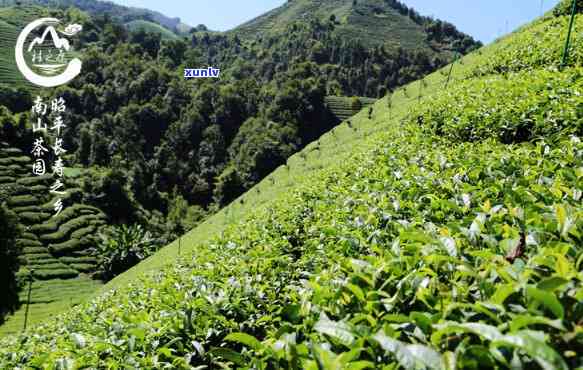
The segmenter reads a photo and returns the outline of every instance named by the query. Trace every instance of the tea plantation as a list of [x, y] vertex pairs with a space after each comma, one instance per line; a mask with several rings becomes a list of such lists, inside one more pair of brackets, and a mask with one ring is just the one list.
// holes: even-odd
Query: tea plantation
[[0, 84], [8, 86], [12, 88], [21, 87], [31, 90], [36, 88], [26, 80], [18, 70], [16, 64], [14, 54], [15, 41], [22, 26], [26, 22], [41, 16], [37, 8], [24, 9], [8, 8], [0, 8]]
[[[547, 56], [559, 54], [564, 40], [566, 19], [550, 16], [466, 57], [453, 66], [454, 79], [445, 84], [449, 67], [387, 96], [305, 149], [246, 195], [183, 238], [181, 256], [177, 258], [177, 242], [108, 284], [100, 296], [23, 334], [0, 341], [0, 368], [76, 369], [80, 368], [281, 369], [475, 369], [490, 368], [583, 369], [583, 133], [582, 68], [576, 56], [559, 72], [559, 59]], [[555, 37], [536, 38], [537, 26]]]
[[[7, 205], [16, 213], [24, 231], [17, 242], [22, 250], [21, 260], [23, 264], [20, 274], [25, 280], [31, 276], [34, 280], [33, 287], [31, 317], [34, 321], [40, 321], [51, 316], [52, 312], [49, 308], [39, 306], [49, 303], [60, 301], [61, 307], [71, 303], [71, 298], [75, 297], [75, 302], [92, 292], [98, 283], [92, 281], [87, 274], [95, 270], [96, 261], [92, 249], [96, 244], [95, 234], [105, 223], [105, 215], [96, 208], [75, 203], [73, 199], [80, 189], [70, 188], [65, 199], [66, 208], [59, 215], [54, 217], [53, 202], [49, 189], [52, 182], [52, 176], [48, 175], [37, 177], [32, 174], [32, 159], [18, 149], [9, 147], [6, 143], [0, 143], [0, 187], [8, 192]], [[0, 328], [0, 333], [10, 333], [20, 330], [23, 324], [22, 320], [25, 307], [14, 316], [9, 318], [8, 322]], [[26, 302], [27, 289], [21, 293], [21, 301]]]
[[346, 120], [359, 112], [359, 111], [372, 105], [377, 100], [373, 99], [364, 97], [353, 97], [353, 98], [333, 96], [327, 96], [326, 99], [326, 103], [328, 107], [334, 116], [340, 121]]

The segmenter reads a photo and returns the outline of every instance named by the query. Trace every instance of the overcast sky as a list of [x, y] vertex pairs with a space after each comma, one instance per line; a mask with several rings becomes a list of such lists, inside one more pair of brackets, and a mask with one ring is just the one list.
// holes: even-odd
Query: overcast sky
[[[430, 15], [453, 23], [461, 30], [486, 43], [532, 20], [558, 3], [558, 0], [400, 0], [406, 4], [414, 8], [424, 15]], [[114, 2], [125, 5], [141, 7], [159, 11], [168, 16], [179, 17], [186, 23], [194, 26], [202, 23], [207, 25], [210, 29], [224, 31], [232, 28], [269, 10], [283, 4], [286, 0], [135, 0], [114, 0]]]

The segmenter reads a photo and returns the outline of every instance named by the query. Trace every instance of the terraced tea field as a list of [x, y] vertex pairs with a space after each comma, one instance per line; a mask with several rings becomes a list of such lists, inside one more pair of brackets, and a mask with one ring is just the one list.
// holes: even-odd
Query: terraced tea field
[[26, 83], [18, 71], [14, 59], [14, 46], [18, 33], [16, 27], [13, 26], [1, 20], [0, 21], [0, 84], [4, 84], [12, 86], [22, 85]]
[[[34, 321], [39, 321], [48, 316], [57, 309], [70, 304], [71, 298], [76, 302], [92, 292], [99, 283], [91, 280], [88, 274], [95, 270], [97, 259], [92, 255], [99, 229], [105, 225], [105, 215], [97, 208], [73, 202], [73, 198], [81, 190], [70, 187], [64, 199], [66, 207], [58, 216], [54, 217], [53, 202], [49, 189], [52, 179], [52, 175], [34, 176], [31, 171], [32, 165], [31, 158], [18, 149], [9, 147], [6, 143], [0, 143], [0, 188], [8, 193], [7, 206], [16, 213], [24, 231], [17, 242], [22, 249], [21, 261], [22, 267], [19, 274], [24, 277], [32, 276], [34, 280], [33, 289], [31, 315]], [[0, 334], [9, 333], [20, 328], [23, 317], [24, 306], [16, 315], [10, 318], [5, 326], [0, 327]], [[24, 302], [27, 296], [21, 296]], [[20, 294], [28, 294], [25, 290]]]
[[14, 51], [16, 41], [19, 31], [26, 22], [38, 17], [40, 14], [38, 8], [31, 7], [29, 8], [16, 9], [14, 8], [0, 8], [0, 85], [6, 85], [12, 88], [21, 87], [29, 89], [36, 88], [26, 80], [18, 70], [15, 62]]
[[325, 99], [326, 104], [330, 110], [334, 115], [340, 122], [345, 120], [355, 115], [364, 108], [366, 108], [372, 105], [376, 102], [376, 99], [369, 98], [365, 97], [354, 97], [354, 98], [335, 96], [327, 96]]

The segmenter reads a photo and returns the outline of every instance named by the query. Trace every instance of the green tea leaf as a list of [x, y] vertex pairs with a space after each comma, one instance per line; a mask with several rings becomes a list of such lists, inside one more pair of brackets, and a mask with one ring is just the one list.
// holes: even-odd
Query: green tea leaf
[[329, 319], [326, 314], [322, 312], [319, 320], [314, 327], [317, 332], [328, 335], [336, 339], [341, 343], [349, 347], [352, 345], [355, 339], [351, 327], [347, 323], [341, 322], [336, 322]]
[[536, 288], [535, 286], [529, 285], [526, 289], [527, 295], [529, 298], [534, 300], [540, 303], [546, 307], [558, 318], [563, 319], [564, 317], [564, 309], [562, 305], [553, 293]]
[[259, 341], [255, 338], [252, 336], [245, 333], [231, 333], [225, 337], [226, 342], [227, 341], [231, 341], [239, 343], [244, 345], [252, 349], [257, 351], [261, 349], [263, 347], [260, 341]]
[[413, 345], [408, 345], [385, 335], [383, 331], [379, 331], [373, 338], [378, 342], [385, 351], [393, 354], [401, 366], [407, 369], [418, 369], [424, 367], [432, 369], [440, 369], [443, 367], [441, 357], [439, 353], [429, 347], [415, 344]]
[[548, 370], [568, 370], [568, 366], [558, 353], [546, 344], [545, 341], [540, 339], [536, 332], [528, 331], [527, 330], [514, 334], [506, 335], [492, 342], [492, 346], [512, 346], [520, 349], [526, 352], [531, 357], [536, 360], [543, 369]]

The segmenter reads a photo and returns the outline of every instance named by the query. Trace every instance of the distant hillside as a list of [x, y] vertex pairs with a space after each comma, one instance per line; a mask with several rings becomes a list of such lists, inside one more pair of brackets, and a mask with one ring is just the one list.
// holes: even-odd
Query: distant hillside
[[135, 31], [142, 30], [146, 32], [153, 33], [161, 33], [162, 39], [167, 40], [173, 40], [179, 38], [177, 34], [171, 31], [156, 23], [144, 20], [135, 20], [126, 24], [128, 30]]
[[[73, 6], [87, 12], [92, 15], [99, 15], [108, 14], [126, 24], [135, 21], [147, 21], [159, 24], [168, 30], [178, 34], [183, 33], [187, 33], [191, 27], [181, 22], [180, 18], [172, 18], [155, 11], [139, 8], [122, 6], [109, 1], [89, 0], [27, 0], [18, 2], [22, 4], [35, 4], [53, 7], [66, 7]], [[5, 6], [12, 6], [16, 4], [17, 0], [5, 0], [0, 5], [0, 7]]]
[[26, 9], [6, 8], [0, 7], [0, 84], [5, 87], [16, 88], [22, 87], [28, 89], [34, 88], [30, 83], [28, 83], [17, 69], [14, 54], [14, 47], [16, 39], [21, 28], [25, 23], [39, 17], [43, 14], [40, 8], [27, 7]]
[[297, 21], [304, 21], [315, 18], [321, 21], [332, 19], [337, 25], [336, 30], [337, 34], [348, 39], [356, 39], [369, 46], [384, 45], [409, 49], [428, 49], [436, 51], [443, 51], [466, 46], [470, 46], [475, 42], [470, 37], [458, 31], [452, 24], [427, 17], [420, 16], [416, 11], [395, 0], [289, 0], [282, 6], [266, 13], [234, 29], [233, 32], [246, 38], [258, 38], [268, 36], [285, 30], [287, 26]]

